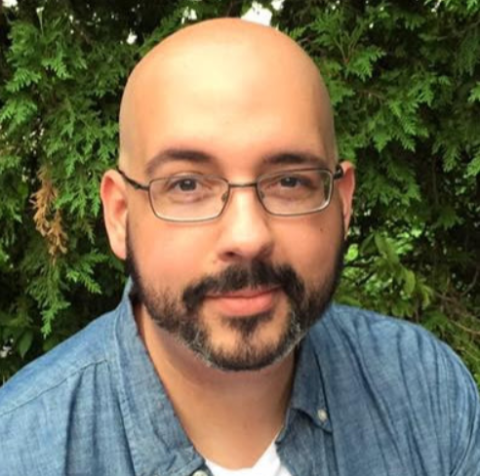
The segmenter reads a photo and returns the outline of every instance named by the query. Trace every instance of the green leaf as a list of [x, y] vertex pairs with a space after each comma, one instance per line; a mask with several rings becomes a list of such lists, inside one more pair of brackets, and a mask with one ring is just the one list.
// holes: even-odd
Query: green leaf
[[468, 100], [469, 103], [480, 102], [480, 81], [477, 81], [475, 86], [471, 89], [470, 94]]
[[34, 335], [32, 331], [28, 330], [24, 332], [19, 342], [18, 343], [17, 349], [22, 359], [24, 358], [27, 353], [30, 349], [33, 342], [33, 337]]
[[467, 167], [467, 171], [466, 173], [467, 177], [475, 177], [479, 175], [480, 173], [480, 146], [479, 149], [477, 153]]
[[415, 288], [416, 284], [416, 278], [414, 273], [410, 270], [404, 269], [403, 278], [404, 276], [404, 286], [403, 288], [404, 292], [407, 296], [411, 296]]
[[389, 239], [379, 234], [375, 234], [374, 239], [376, 246], [378, 250], [383, 257], [387, 259], [387, 261], [393, 264], [399, 264], [399, 259], [395, 249], [393, 245]]

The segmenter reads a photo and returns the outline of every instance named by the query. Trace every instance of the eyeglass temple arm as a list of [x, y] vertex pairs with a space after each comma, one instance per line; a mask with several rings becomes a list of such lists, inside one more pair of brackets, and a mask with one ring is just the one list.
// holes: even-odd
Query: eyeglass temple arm
[[125, 174], [120, 168], [116, 168], [117, 172], [122, 176], [127, 183], [131, 185], [134, 189], [139, 190], [149, 191], [149, 186], [147, 185], [142, 184], [132, 179]]
[[333, 178], [334, 180], [342, 178], [344, 175], [344, 171], [342, 167], [338, 164], [337, 165], [333, 174]]

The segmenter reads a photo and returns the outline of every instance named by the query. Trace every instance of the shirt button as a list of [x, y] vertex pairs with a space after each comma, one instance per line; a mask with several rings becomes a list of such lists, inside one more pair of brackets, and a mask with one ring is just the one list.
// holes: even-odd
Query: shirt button
[[198, 470], [194, 472], [192, 476], [209, 476], [207, 472], [203, 470]]
[[325, 423], [328, 419], [328, 415], [325, 409], [319, 409], [317, 412], [318, 420], [319, 418], [320, 422]]

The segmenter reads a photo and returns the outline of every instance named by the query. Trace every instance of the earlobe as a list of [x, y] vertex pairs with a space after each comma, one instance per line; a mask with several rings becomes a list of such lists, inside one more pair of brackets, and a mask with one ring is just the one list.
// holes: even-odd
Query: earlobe
[[355, 188], [355, 173], [353, 164], [347, 161], [342, 161], [341, 166], [344, 172], [344, 176], [336, 183], [341, 202], [345, 233], [347, 236], [352, 214], [353, 197]]
[[125, 259], [126, 255], [126, 238], [127, 216], [128, 211], [125, 187], [124, 181], [116, 171], [112, 170], [108, 170], [104, 175], [102, 179], [100, 191], [103, 206], [104, 220], [111, 248], [115, 255], [121, 259]]

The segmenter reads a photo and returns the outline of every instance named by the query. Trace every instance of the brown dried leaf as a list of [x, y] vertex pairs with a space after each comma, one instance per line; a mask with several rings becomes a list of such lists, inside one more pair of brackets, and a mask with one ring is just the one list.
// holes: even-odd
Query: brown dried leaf
[[41, 185], [39, 189], [32, 195], [31, 202], [35, 211], [33, 219], [37, 230], [42, 236], [46, 238], [50, 255], [55, 258], [60, 253], [64, 254], [67, 252], [66, 243], [68, 237], [62, 227], [62, 220], [60, 210], [53, 210], [54, 203], [58, 195], [58, 191], [53, 185], [50, 179], [47, 167], [43, 165], [39, 171], [38, 176]]

